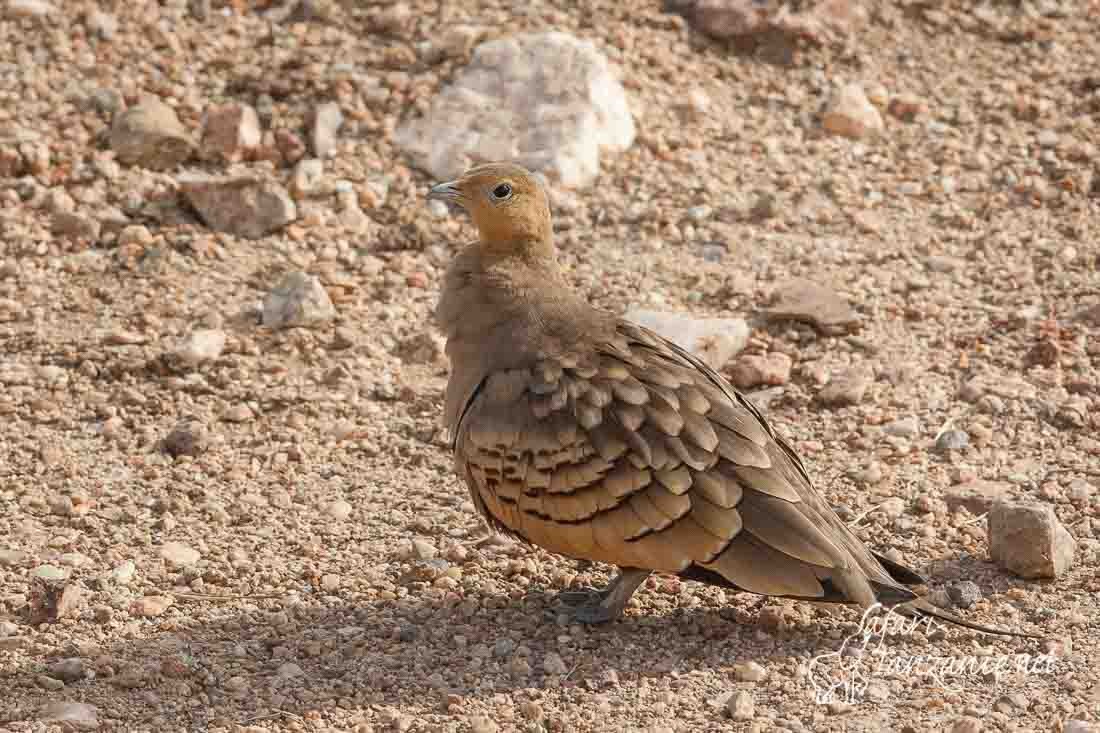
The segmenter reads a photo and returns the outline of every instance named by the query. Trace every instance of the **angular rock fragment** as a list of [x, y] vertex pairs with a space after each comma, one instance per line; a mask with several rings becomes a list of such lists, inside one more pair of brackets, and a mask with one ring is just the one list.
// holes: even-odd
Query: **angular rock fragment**
[[1024, 578], [1055, 578], [1063, 574], [1072, 566], [1076, 549], [1076, 542], [1058, 519], [1051, 505], [1002, 500], [994, 503], [988, 517], [988, 533], [991, 559], [1000, 566]]
[[823, 405], [838, 407], [855, 405], [862, 401], [868, 388], [873, 381], [873, 373], [868, 368], [853, 368], [835, 377], [818, 393], [817, 398]]
[[179, 178], [180, 190], [205, 223], [213, 229], [251, 239], [257, 239], [279, 230], [297, 218], [297, 210], [294, 202], [283, 187], [273, 182], [247, 177], [222, 177], [193, 174]]
[[961, 508], [965, 508], [971, 513], [977, 516], [987, 513], [995, 503], [1009, 496], [1012, 486], [1006, 482], [989, 481], [977, 479], [953, 486], [946, 490], [944, 498], [949, 511], [955, 511]]
[[837, 335], [849, 332], [857, 329], [860, 321], [859, 315], [846, 300], [831, 289], [805, 279], [793, 279], [782, 284], [775, 289], [772, 296], [772, 304], [765, 314], [771, 319], [790, 319], [807, 323], [826, 335]]
[[213, 105], [207, 109], [204, 117], [203, 132], [201, 144], [203, 155], [208, 158], [218, 158], [231, 162], [239, 161], [247, 157], [262, 142], [262, 130], [258, 114], [252, 106], [238, 103], [229, 103], [221, 105]]
[[264, 300], [262, 322], [265, 327], [277, 329], [300, 326], [306, 327], [328, 323], [335, 317], [336, 311], [327, 292], [318, 279], [303, 272], [290, 272]]
[[155, 98], [148, 98], [140, 103], [116, 115], [110, 131], [110, 145], [120, 162], [129, 165], [135, 165], [153, 170], [165, 170], [174, 168], [190, 158], [194, 151], [194, 144], [188, 132], [180, 121], [173, 108]]
[[880, 112], [868, 99], [861, 85], [854, 82], [843, 86], [835, 92], [827, 105], [822, 118], [822, 126], [829, 133], [855, 139], [861, 139], [871, 137], [883, 131], [884, 123]]

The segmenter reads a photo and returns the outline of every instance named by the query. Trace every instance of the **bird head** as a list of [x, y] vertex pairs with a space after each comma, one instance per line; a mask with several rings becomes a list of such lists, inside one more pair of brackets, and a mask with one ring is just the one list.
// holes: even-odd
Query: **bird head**
[[548, 198], [542, 186], [531, 173], [520, 166], [508, 163], [490, 163], [471, 168], [456, 180], [436, 185], [429, 191], [428, 198], [442, 200], [456, 205], [468, 212], [478, 230], [481, 243], [506, 255], [509, 249], [518, 255], [526, 250], [543, 251], [551, 247], [552, 231]]

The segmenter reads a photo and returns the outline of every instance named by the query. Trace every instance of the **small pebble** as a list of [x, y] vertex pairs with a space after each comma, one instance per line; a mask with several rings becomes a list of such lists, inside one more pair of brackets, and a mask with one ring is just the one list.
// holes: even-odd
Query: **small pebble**
[[438, 549], [432, 543], [422, 539], [414, 539], [411, 543], [412, 556], [420, 560], [431, 560], [437, 557], [438, 553]]
[[183, 363], [193, 367], [203, 363], [217, 360], [221, 355], [226, 343], [226, 333], [219, 329], [198, 329], [189, 334], [177, 347], [173, 353]]
[[61, 568], [48, 564], [38, 566], [32, 572], [32, 576], [45, 580], [52, 581], [64, 580], [68, 577], [69, 572]]
[[918, 419], [914, 416], [907, 416], [888, 423], [884, 426], [884, 432], [889, 435], [897, 437], [912, 437], [917, 435], [920, 430], [920, 425]]
[[335, 500], [325, 506], [325, 513], [329, 516], [338, 521], [342, 521], [349, 518], [353, 510], [352, 504], [344, 500]]
[[748, 691], [741, 690], [730, 695], [726, 702], [725, 709], [730, 718], [736, 721], [745, 721], [752, 720], [755, 716], [755, 709], [753, 697]]
[[965, 431], [961, 430], [946, 430], [937, 439], [934, 449], [936, 452], [943, 453], [962, 450], [968, 447], [970, 440], [969, 434]]
[[758, 682], [763, 680], [767, 675], [766, 670], [759, 664], [753, 661], [745, 662], [734, 666], [733, 671], [734, 678], [740, 681]]
[[967, 716], [958, 719], [951, 724], [949, 728], [949, 733], [980, 733], [983, 729], [982, 722], [978, 718]]
[[554, 652], [550, 652], [544, 656], [542, 664], [544, 670], [547, 674], [556, 675], [563, 675], [567, 673], [568, 669], [560, 655]]
[[250, 421], [255, 416], [252, 410], [248, 405], [242, 404], [237, 404], [226, 409], [221, 415], [221, 419], [226, 422], [233, 423], [242, 423]]
[[112, 581], [120, 585], [128, 585], [133, 578], [136, 572], [136, 563], [132, 560], [125, 560], [110, 571], [109, 576]]
[[173, 603], [173, 598], [169, 596], [146, 596], [133, 602], [130, 610], [133, 615], [141, 617], [156, 617], [162, 615]]
[[159, 554], [162, 559], [171, 567], [176, 568], [194, 565], [200, 560], [201, 556], [198, 551], [186, 545], [176, 542], [169, 542], [162, 547]]
[[292, 679], [303, 676], [304, 672], [298, 664], [291, 662], [286, 662], [277, 669], [276, 675], [281, 679]]
[[957, 607], [965, 609], [970, 608], [982, 599], [982, 592], [978, 585], [971, 581], [959, 581], [948, 586], [947, 591], [948, 596], [953, 604]]
[[85, 663], [83, 659], [75, 657], [60, 660], [50, 665], [50, 675], [65, 682], [73, 682], [84, 679], [85, 674]]

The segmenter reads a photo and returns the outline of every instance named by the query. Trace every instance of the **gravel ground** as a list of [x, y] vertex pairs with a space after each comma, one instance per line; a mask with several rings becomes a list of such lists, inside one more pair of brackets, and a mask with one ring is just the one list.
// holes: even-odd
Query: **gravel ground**
[[[348, 7], [313, 4], [277, 24], [249, 4], [8, 1], [0, 20], [0, 169], [0, 261], [0, 675], [3, 730], [308, 731], [1095, 730], [1099, 718], [1100, 346], [1097, 150], [1100, 89], [1096, 2], [868, 2], [869, 22], [844, 37], [793, 46], [770, 36], [743, 43], [713, 42], [651, 0], [513, 3], [480, 1]], [[752, 318], [749, 355], [787, 354], [792, 371], [760, 396], [828, 494], [869, 542], [929, 574], [932, 592], [980, 622], [1041, 631], [1046, 640], [989, 637], [958, 629], [892, 635], [895, 656], [1048, 655], [1044, 669], [936, 680], [899, 670], [872, 675], [863, 702], [814, 704], [814, 656], [837, 650], [859, 624], [858, 612], [735, 595], [665, 577], [650, 579], [622, 621], [597, 629], [571, 625], [552, 599], [562, 587], [603, 582], [607, 572], [485, 536], [452, 469], [438, 419], [447, 366], [438, 341], [425, 327], [452, 247], [472, 234], [466, 221], [431, 214], [422, 199], [428, 182], [390, 142], [395, 125], [424, 107], [467, 57], [438, 53], [439, 41], [460, 24], [482, 28], [487, 39], [522, 30], [559, 29], [593, 41], [618, 65], [639, 125], [639, 138], [584, 191], [554, 193], [560, 249], [576, 286], [613, 311], [639, 307]], [[281, 130], [274, 162], [202, 163], [204, 171], [251, 170], [287, 183], [288, 158], [318, 103], [337, 101], [345, 120], [321, 178], [330, 195], [297, 198], [297, 221], [259, 240], [210, 231], [177, 202], [177, 171], [120, 165], [108, 144], [111, 114], [149, 94], [169, 103], [193, 136], [211, 103], [254, 104], [265, 130]], [[1075, 566], [1055, 580], [1023, 580], [991, 564], [981, 504], [957, 509], [958, 493], [982, 491], [1051, 505], [1078, 542]], [[846, 297], [860, 317], [858, 332], [828, 336], [789, 320], [762, 320], [773, 291], [793, 278], [810, 278]], [[263, 298], [292, 270], [315, 274], [335, 304], [336, 318], [306, 329], [259, 326]], [[819, 113], [835, 86], [860, 81], [885, 117], [883, 134], [856, 140], [826, 134]], [[856, 405], [826, 406], [816, 397], [828, 380], [862, 372], [870, 381]], [[220, 337], [179, 347], [196, 328], [224, 332]], [[350, 195], [365, 216], [343, 216]]]

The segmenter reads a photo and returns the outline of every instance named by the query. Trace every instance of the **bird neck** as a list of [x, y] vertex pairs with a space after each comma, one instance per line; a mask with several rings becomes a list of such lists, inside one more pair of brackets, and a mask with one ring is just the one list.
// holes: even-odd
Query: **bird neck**
[[437, 321], [447, 337], [463, 333], [470, 336], [481, 335], [501, 324], [513, 321], [517, 316], [530, 314], [537, 304], [571, 292], [555, 256], [553, 245], [547, 239], [536, 242], [512, 243], [507, 246], [497, 243], [476, 242], [468, 246], [456, 256], [448, 270], [436, 312]]
[[483, 262], [487, 265], [508, 262], [525, 263], [531, 265], [556, 265], [556, 250], [550, 233], [538, 233], [531, 235], [520, 235], [502, 239], [494, 237], [487, 238], [483, 235], [478, 244]]

